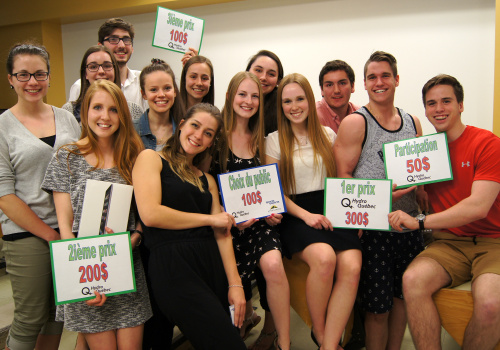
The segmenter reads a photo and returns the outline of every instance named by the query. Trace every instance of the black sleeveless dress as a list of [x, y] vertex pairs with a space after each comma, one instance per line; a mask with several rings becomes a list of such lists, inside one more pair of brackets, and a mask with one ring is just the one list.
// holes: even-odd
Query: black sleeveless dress
[[[181, 230], [172, 230], [149, 227], [144, 227], [144, 243], [150, 251], [149, 269], [152, 291], [160, 309], [165, 316], [182, 331], [196, 349], [246, 349], [236, 329], [232, 324], [229, 316], [228, 293], [228, 284], [219, 250], [211, 227], [207, 226]], [[168, 162], [162, 158], [161, 184], [162, 190], [162, 199], [161, 204], [180, 211], [205, 214], [211, 214], [212, 197], [209, 191], [207, 178], [203, 174], [201, 178], [205, 191], [201, 192], [197, 187], [181, 180], [171, 169]]]

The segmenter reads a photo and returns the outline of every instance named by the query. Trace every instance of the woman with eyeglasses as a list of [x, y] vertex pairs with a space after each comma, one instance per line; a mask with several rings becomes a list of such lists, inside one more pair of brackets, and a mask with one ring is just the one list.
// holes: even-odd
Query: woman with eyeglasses
[[[88, 88], [95, 80], [105, 79], [114, 82], [117, 86], [121, 87], [120, 74], [117, 62], [114, 56], [109, 49], [102, 45], [93, 45], [85, 53], [82, 60], [80, 71], [81, 86], [79, 98], [75, 101], [70, 101], [63, 105], [62, 108], [72, 113], [80, 124], [80, 116], [81, 104]], [[135, 103], [131, 102], [127, 102], [132, 119], [139, 119], [143, 112], [141, 107]]]
[[17, 93], [17, 103], [0, 116], [0, 220], [2, 227], [4, 244], [3, 248], [11, 281], [14, 303], [14, 318], [6, 341], [7, 349], [58, 349], [63, 324], [55, 321], [55, 310], [49, 247], [48, 242], [60, 239], [56, 214], [52, 197], [40, 189], [47, 165], [55, 152], [61, 145], [78, 140], [80, 129], [76, 121], [68, 112], [44, 103], [43, 99], [48, 93], [50, 74], [49, 55], [43, 46], [28, 43], [15, 45], [9, 52], [7, 59], [7, 69], [10, 86]]

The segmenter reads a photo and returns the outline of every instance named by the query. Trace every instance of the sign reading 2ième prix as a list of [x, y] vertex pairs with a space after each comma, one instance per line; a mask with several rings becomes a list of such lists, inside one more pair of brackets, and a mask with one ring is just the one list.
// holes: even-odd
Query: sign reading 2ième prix
[[277, 166], [274, 162], [274, 164], [266, 165], [218, 175], [219, 187], [221, 191], [223, 204], [225, 211], [233, 215], [237, 224], [253, 218], [257, 219], [271, 215], [273, 213], [281, 213], [286, 212], [286, 208]]
[[366, 179], [339, 178], [325, 178], [325, 211], [324, 215], [332, 222], [333, 227], [369, 230], [376, 230], [387, 231], [391, 229], [388, 222], [388, 215], [392, 206], [392, 180]]
[[108, 296], [127, 293], [136, 292], [135, 278], [129, 232], [118, 233], [64, 240], [50, 242], [50, 247], [56, 306], [95, 298], [94, 291], [104, 293]]
[[200, 52], [204, 29], [204, 20], [182, 13], [158, 6], [155, 28], [152, 45], [158, 47], [177, 52], [184, 53], [191, 47], [199, 50]]
[[402, 188], [430, 183], [452, 180], [453, 178], [446, 135], [445, 133], [437, 133], [416, 138], [408, 139], [395, 142], [385, 143], [383, 148], [384, 152], [384, 159], [387, 177], [388, 179], [392, 179], [398, 188]]

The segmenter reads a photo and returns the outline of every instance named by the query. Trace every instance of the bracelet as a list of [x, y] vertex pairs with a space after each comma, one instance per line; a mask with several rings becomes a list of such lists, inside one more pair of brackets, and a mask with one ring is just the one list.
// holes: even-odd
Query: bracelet
[[143, 236], [143, 232], [137, 229], [136, 229], [131, 233], [139, 233], [141, 237]]
[[243, 285], [229, 285], [228, 288], [234, 287], [238, 287], [243, 288]]

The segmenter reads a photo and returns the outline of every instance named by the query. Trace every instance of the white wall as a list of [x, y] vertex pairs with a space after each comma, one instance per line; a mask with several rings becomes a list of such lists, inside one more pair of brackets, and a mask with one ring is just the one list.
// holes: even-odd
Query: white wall
[[[286, 74], [296, 72], [304, 74], [312, 84], [317, 100], [321, 98], [318, 80], [318, 72], [327, 60], [343, 59], [352, 66], [356, 74], [356, 91], [350, 100], [363, 106], [367, 101], [367, 95], [363, 85], [363, 65], [373, 51], [382, 50], [392, 53], [398, 60], [400, 83], [396, 95], [396, 105], [425, 120], [421, 97], [421, 88], [428, 79], [439, 73], [451, 74], [460, 80], [465, 89], [465, 110], [463, 117], [465, 123], [492, 130], [493, 119], [495, 0], [347, 0], [325, 1], [271, 0], [249, 0], [233, 3], [184, 9], [180, 11], [206, 20], [201, 54], [211, 58], [215, 71], [216, 105], [221, 109], [228, 82], [235, 73], [244, 69], [250, 57], [260, 49], [267, 49], [276, 53], [282, 61]], [[124, 17], [135, 25], [136, 33], [133, 56], [128, 65], [134, 69], [141, 69], [154, 57], [162, 58], [172, 66], [179, 82], [181, 68], [180, 59], [183, 55], [151, 46], [156, 13]], [[66, 92], [77, 78], [81, 59], [86, 49], [97, 42], [97, 29], [105, 19], [62, 26], [66, 83]], [[434, 131], [429, 122], [423, 120], [424, 135]]]

